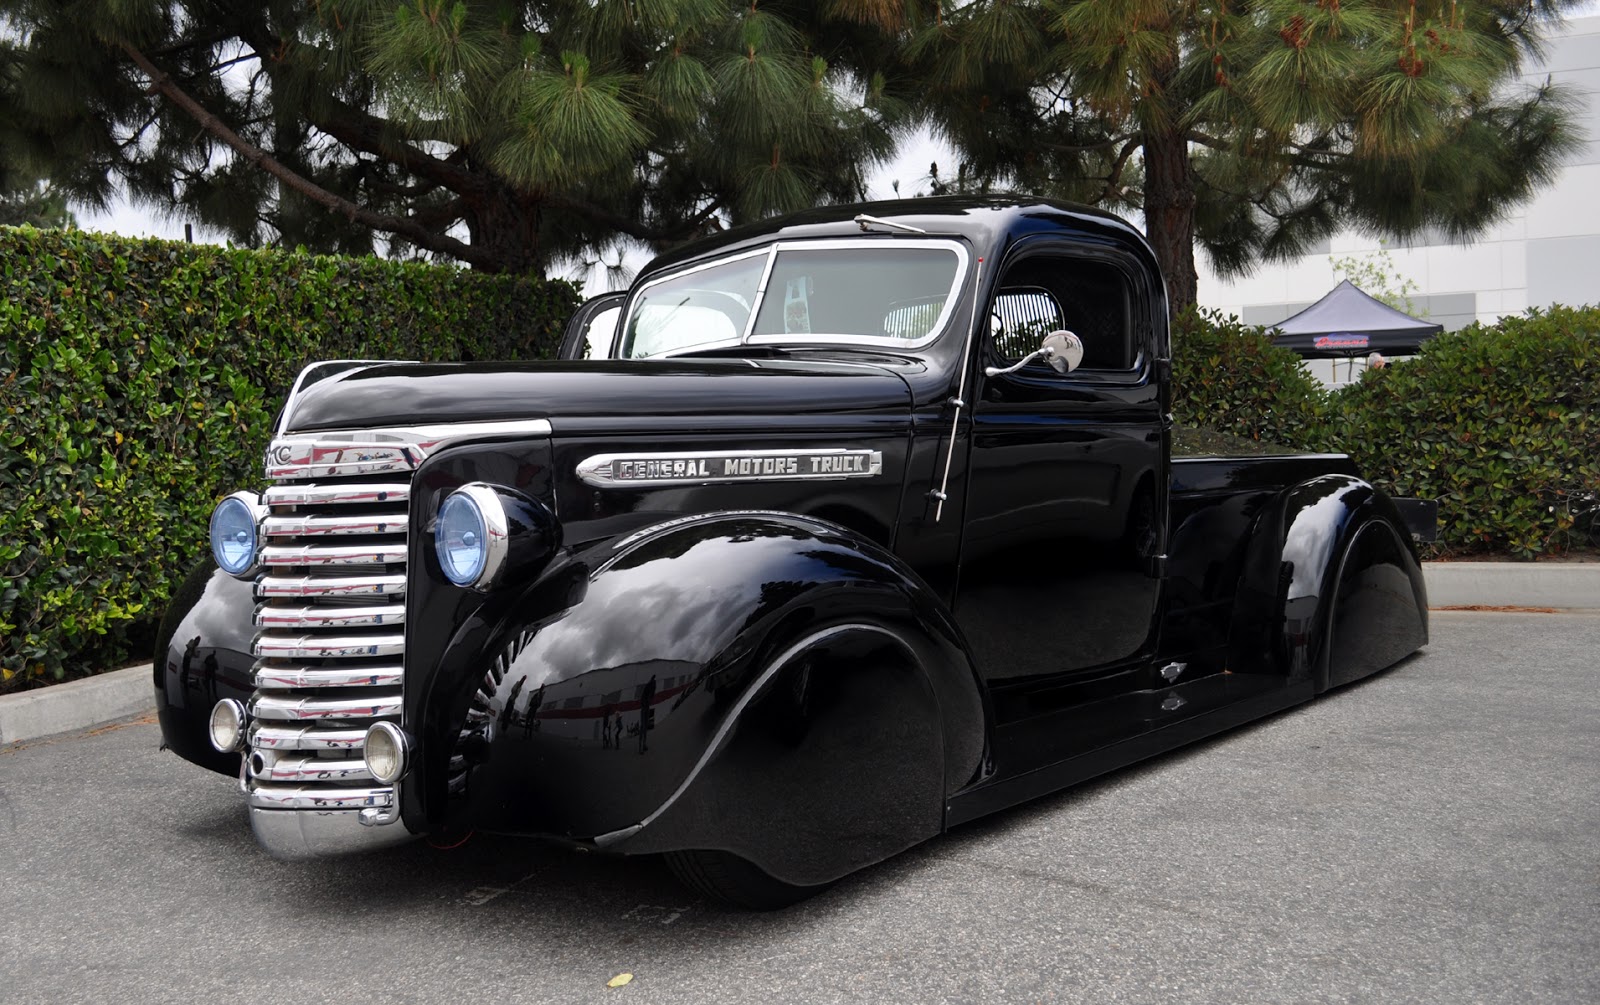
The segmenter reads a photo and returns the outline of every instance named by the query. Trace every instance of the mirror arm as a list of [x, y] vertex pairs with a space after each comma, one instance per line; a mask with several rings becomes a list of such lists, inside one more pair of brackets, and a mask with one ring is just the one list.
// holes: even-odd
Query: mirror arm
[[1041, 347], [1018, 361], [1009, 367], [1003, 368], [992, 366], [986, 366], [984, 372], [987, 377], [993, 377], [1012, 373], [1018, 370], [1037, 359], [1042, 357], [1048, 360], [1055, 357], [1057, 353], [1054, 347]]

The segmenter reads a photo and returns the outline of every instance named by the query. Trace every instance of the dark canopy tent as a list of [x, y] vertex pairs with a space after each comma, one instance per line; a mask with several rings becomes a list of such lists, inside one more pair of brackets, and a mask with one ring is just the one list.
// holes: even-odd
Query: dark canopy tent
[[1377, 352], [1390, 356], [1415, 354], [1423, 342], [1442, 332], [1442, 325], [1416, 319], [1375, 299], [1346, 279], [1321, 299], [1297, 314], [1274, 326], [1279, 331], [1273, 343], [1294, 351], [1305, 358], [1345, 358]]

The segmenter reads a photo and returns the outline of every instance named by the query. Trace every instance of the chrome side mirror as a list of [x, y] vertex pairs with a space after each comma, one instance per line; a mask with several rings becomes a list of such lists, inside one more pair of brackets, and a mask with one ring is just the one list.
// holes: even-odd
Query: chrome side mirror
[[1015, 372], [1036, 359], [1044, 358], [1056, 372], [1063, 374], [1073, 371], [1080, 365], [1084, 354], [1083, 344], [1075, 334], [1066, 330], [1057, 330], [1046, 335], [1042, 342], [1041, 347], [1010, 366], [1003, 368], [989, 366], [985, 368], [985, 376], [992, 377]]

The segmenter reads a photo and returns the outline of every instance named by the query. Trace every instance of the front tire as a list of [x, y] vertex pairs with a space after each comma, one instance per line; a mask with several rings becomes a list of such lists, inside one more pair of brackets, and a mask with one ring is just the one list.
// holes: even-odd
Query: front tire
[[747, 860], [726, 851], [697, 849], [664, 853], [667, 864], [679, 881], [695, 892], [713, 901], [750, 910], [769, 911], [790, 906], [827, 889], [831, 883], [807, 886], [795, 885], [777, 879]]

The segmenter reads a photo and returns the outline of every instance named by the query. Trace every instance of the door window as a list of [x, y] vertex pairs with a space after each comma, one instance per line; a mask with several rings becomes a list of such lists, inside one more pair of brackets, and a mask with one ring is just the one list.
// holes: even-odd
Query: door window
[[[1006, 367], [1039, 348], [1045, 334], [1062, 329], [1073, 332], [1083, 342], [1085, 352], [1079, 371], [1129, 371], [1139, 364], [1134, 340], [1129, 282], [1123, 270], [1105, 262], [1037, 254], [1024, 259], [1007, 270], [991, 309], [989, 351], [995, 365]], [[1044, 372], [1049, 366], [1041, 361], [1029, 366]]]

